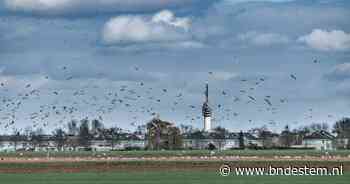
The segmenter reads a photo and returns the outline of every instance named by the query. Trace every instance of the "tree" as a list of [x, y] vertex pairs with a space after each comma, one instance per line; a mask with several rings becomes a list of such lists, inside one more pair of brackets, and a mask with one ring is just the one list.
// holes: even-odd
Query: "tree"
[[180, 130], [171, 123], [167, 122], [168, 121], [163, 121], [158, 118], [154, 118], [148, 123], [147, 124], [148, 135], [147, 133], [148, 141], [148, 148], [151, 149], [158, 149], [156, 150], [163, 149], [178, 149], [182, 147], [182, 139]]
[[239, 139], [239, 148], [241, 149], [245, 149], [244, 139], [244, 135], [242, 131], [240, 131], [238, 139]]
[[209, 134], [215, 139], [225, 139], [227, 134], [230, 132], [226, 129], [222, 127], [219, 126], [215, 128], [212, 130], [214, 131]]
[[95, 136], [101, 136], [102, 132], [104, 128], [104, 127], [103, 123], [99, 120], [97, 119], [95, 119], [91, 121], [91, 134]]
[[209, 150], [213, 150], [217, 149], [215, 145], [213, 143], [209, 143], [207, 149]]
[[[341, 141], [338, 146], [344, 148], [350, 148], [350, 118], [344, 118], [336, 122], [333, 128], [333, 132], [337, 134], [337, 136]], [[343, 139], [347, 139], [347, 143], [343, 141], [345, 140]]]
[[139, 125], [138, 127], [137, 125], [136, 132], [135, 133], [139, 135], [146, 135], [147, 133], [147, 126], [145, 125]]
[[44, 132], [42, 128], [39, 128], [35, 130], [30, 133], [30, 140], [32, 144], [34, 150], [36, 150], [36, 149], [39, 145], [39, 147], [41, 146], [43, 141], [44, 141]]
[[329, 127], [327, 123], [314, 123], [309, 126], [309, 127], [312, 132], [324, 131], [328, 131]]
[[191, 133], [189, 138], [197, 140], [202, 139], [206, 138], [205, 137], [204, 132], [200, 130], [196, 130]]
[[88, 119], [85, 119], [81, 120], [81, 123], [79, 129], [79, 136], [78, 134], [79, 140], [79, 144], [86, 149], [90, 147], [90, 143], [92, 136], [90, 133], [89, 125], [89, 121]]
[[336, 133], [338, 134], [336, 135], [339, 135], [343, 137], [349, 137], [350, 139], [350, 118], [344, 118], [336, 122], [333, 128], [333, 132]]
[[3, 141], [4, 141], [2, 136], [0, 134], [0, 149], [3, 145]]
[[76, 120], [72, 120], [67, 124], [68, 130], [68, 134], [71, 135], [75, 136], [79, 134], [79, 130], [78, 123]]
[[218, 126], [219, 127], [214, 128], [212, 132], [209, 133], [211, 134], [209, 134], [211, 138], [217, 139], [218, 145], [217, 144], [219, 150], [220, 149], [221, 149], [223, 145], [223, 141], [224, 142], [226, 141], [224, 140], [228, 134], [229, 132], [228, 130], [222, 127]]
[[66, 134], [61, 128], [57, 129], [53, 132], [53, 137], [57, 150], [62, 151], [67, 139]]
[[30, 135], [33, 130], [31, 126], [29, 126], [25, 128], [23, 132], [23, 136], [24, 136], [29, 139], [30, 137]]
[[119, 140], [120, 134], [122, 133], [122, 129], [117, 127], [113, 127], [105, 130], [106, 131], [105, 134], [106, 132], [106, 137], [108, 137], [111, 141], [112, 150], [114, 149], [115, 145], [115, 141]]
[[260, 128], [256, 128], [255, 131], [257, 131], [258, 135], [258, 136], [262, 141], [262, 146], [265, 148], [269, 148], [273, 146], [272, 138], [273, 134], [266, 126], [264, 126]]
[[282, 146], [288, 148], [292, 146], [290, 145], [292, 145], [294, 141], [293, 140], [293, 134], [290, 130], [288, 125], [286, 125], [284, 130], [281, 133], [280, 137], [280, 141]]
[[304, 139], [304, 137], [305, 137], [312, 132], [311, 131], [308, 127], [301, 127], [297, 129], [295, 129], [293, 130], [295, 145], [302, 145], [302, 143]]
[[21, 138], [21, 134], [18, 130], [14, 130], [14, 131], [10, 139], [13, 144], [15, 150], [13, 151], [17, 151], [18, 142], [19, 142]]
[[181, 124], [180, 127], [181, 133], [184, 134], [189, 134], [193, 132], [193, 127], [191, 125], [187, 125]]

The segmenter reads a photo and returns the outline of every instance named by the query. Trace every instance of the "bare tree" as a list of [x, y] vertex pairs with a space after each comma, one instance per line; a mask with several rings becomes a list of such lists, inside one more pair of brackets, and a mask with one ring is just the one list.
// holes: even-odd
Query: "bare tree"
[[18, 142], [20, 141], [21, 137], [20, 132], [18, 130], [14, 130], [13, 135], [10, 137], [12, 138], [10, 138], [14, 145], [14, 151], [17, 151]]
[[145, 125], [139, 125], [138, 127], [137, 125], [136, 132], [134, 133], [141, 135], [146, 135], [147, 131], [147, 126]]
[[111, 127], [113, 128], [106, 129], [105, 134], [106, 132], [105, 136], [109, 138], [111, 142], [112, 150], [115, 148], [115, 142], [118, 141], [122, 132], [122, 129], [117, 127]]
[[147, 128], [148, 132], [147, 136], [148, 140], [148, 148], [151, 149], [158, 149], [156, 150], [163, 149], [180, 149], [182, 146], [182, 139], [181, 135], [180, 130], [171, 123], [167, 122], [168, 121], [163, 121], [158, 118], [154, 118], [148, 123], [147, 124]]
[[30, 133], [30, 140], [34, 150], [36, 150], [36, 148], [41, 146], [44, 140], [44, 132], [42, 128], [39, 128], [35, 130]]
[[262, 141], [262, 146], [265, 148], [269, 148], [273, 146], [272, 139], [272, 135], [273, 133], [265, 126], [260, 127], [262, 128], [255, 128], [254, 131], [256, 131], [258, 135], [258, 136]]
[[344, 118], [336, 122], [333, 128], [333, 132], [337, 133], [337, 134], [342, 136], [345, 137], [349, 137], [350, 139], [350, 118]]
[[55, 142], [56, 147], [58, 151], [63, 151], [63, 148], [65, 144], [67, 139], [66, 134], [61, 128], [57, 129], [51, 134], [53, 134], [53, 138]]
[[327, 123], [314, 123], [309, 126], [309, 127], [312, 132], [323, 131], [328, 131], [329, 127]]
[[213, 132], [210, 133], [211, 137], [213, 137], [215, 139], [225, 139], [226, 135], [230, 132], [228, 130], [222, 127], [219, 126], [215, 128], [214, 127]]
[[238, 139], [239, 139], [239, 148], [241, 149], [245, 149], [244, 138], [244, 133], [241, 131], [240, 131]]
[[[333, 132], [336, 133], [338, 138], [339, 138], [340, 142], [338, 142], [338, 147], [350, 149], [350, 118], [344, 118], [336, 122], [333, 128]], [[344, 140], [347, 139], [347, 142]]]
[[71, 135], [75, 136], [79, 134], [78, 120], [77, 122], [76, 120], [72, 120], [67, 124], [68, 130], [68, 134]]
[[290, 145], [292, 145], [294, 141], [294, 137], [292, 132], [290, 130], [288, 125], [286, 125], [284, 130], [281, 133], [280, 138], [280, 142], [282, 146], [288, 148], [292, 146]]
[[92, 137], [92, 135], [90, 133], [89, 125], [89, 121], [88, 119], [84, 119], [80, 121], [82, 122], [81, 123], [79, 129], [79, 144], [86, 149], [88, 149], [90, 146], [91, 141]]
[[96, 137], [98, 137], [102, 136], [101, 134], [103, 133], [104, 127], [103, 123], [99, 120], [97, 119], [95, 119], [91, 121], [91, 134]]
[[189, 125], [188, 125], [181, 124], [180, 127], [181, 133], [184, 134], [189, 134], [193, 132], [193, 126]]

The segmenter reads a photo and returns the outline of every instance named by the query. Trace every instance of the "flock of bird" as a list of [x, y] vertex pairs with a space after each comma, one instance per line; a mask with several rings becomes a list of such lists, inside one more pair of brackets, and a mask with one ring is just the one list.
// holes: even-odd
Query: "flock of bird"
[[[101, 89], [96, 84], [71, 91], [52, 89], [48, 92], [40, 89], [36, 89], [33, 84], [28, 83], [23, 86], [20, 93], [9, 95], [0, 95], [0, 126], [7, 131], [14, 130], [23, 131], [16, 129], [16, 124], [25, 115], [26, 122], [32, 122], [28, 126], [32, 128], [45, 127], [63, 127], [70, 121], [77, 118], [80, 113], [89, 118], [93, 117], [104, 122], [104, 117], [121, 110], [128, 113], [128, 115], [132, 120], [130, 125], [135, 127], [145, 123], [143, 117], [155, 117], [164, 107], [163, 101], [167, 103], [168, 110], [175, 114], [178, 109], [187, 113], [183, 115], [186, 122], [191, 123], [201, 122], [201, 102], [194, 104], [188, 104], [185, 90], [174, 92], [166, 88], [153, 87], [142, 81], [138, 81], [131, 85], [121, 85], [116, 89], [112, 91]], [[255, 90], [266, 82], [267, 78], [262, 77], [252, 80], [244, 79], [240, 79], [239, 83], [245, 83], [246, 88], [238, 90], [235, 95], [226, 90], [218, 91], [218, 95], [222, 96], [225, 102], [213, 104], [213, 106], [216, 122], [227, 121], [240, 116], [239, 109], [235, 108], [234, 104], [240, 103], [247, 104], [257, 104], [257, 102], [263, 102], [257, 111], [261, 112], [265, 111], [275, 115], [278, 111], [278, 105], [288, 103], [288, 98], [282, 98], [276, 99], [270, 95], [266, 95], [261, 99], [252, 95], [250, 92]], [[59, 69], [66, 75], [65, 80], [68, 81], [74, 80], [73, 76], [66, 65]], [[3, 94], [9, 91], [9, 84], [4, 81], [0, 81], [0, 94]], [[26, 104], [39, 104], [37, 109], [30, 106], [30, 112], [24, 111], [24, 115], [21, 110]], [[53, 103], [41, 104], [45, 96], [56, 99]], [[91, 94], [91, 87], [95, 88], [99, 91], [99, 95]], [[290, 74], [290, 80], [294, 81], [298, 80], [296, 74]], [[310, 108], [306, 117], [312, 119], [312, 108]], [[267, 122], [271, 125], [278, 124], [274, 119]], [[140, 72], [140, 67], [133, 67], [134, 72]], [[208, 72], [208, 77], [215, 75], [215, 72]], [[44, 80], [50, 80], [50, 76], [44, 76]], [[320, 61], [314, 60], [314, 64]], [[87, 112], [82, 112], [84, 108]], [[248, 122], [253, 122], [250, 118]], [[173, 102], [168, 103], [169, 99]], [[178, 113], [179, 117], [183, 114]], [[231, 106], [227, 105], [228, 102]]]

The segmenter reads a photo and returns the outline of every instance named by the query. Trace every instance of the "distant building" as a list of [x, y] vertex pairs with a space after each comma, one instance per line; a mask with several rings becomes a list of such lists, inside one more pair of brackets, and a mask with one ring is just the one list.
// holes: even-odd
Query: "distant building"
[[26, 137], [24, 136], [1, 136], [0, 139], [0, 151], [4, 152], [25, 151], [41, 151], [56, 150], [56, 146], [54, 141], [53, 141], [51, 136], [47, 135], [42, 135], [42, 137], [40, 141], [36, 141], [30, 140]]
[[[240, 133], [228, 132], [217, 132], [216, 128], [210, 132], [198, 131], [181, 135], [179, 129], [170, 123], [161, 121], [162, 122], [149, 125], [149, 133], [146, 137], [142, 135], [127, 133], [120, 134], [117, 139], [113, 140], [109, 138], [95, 138], [89, 141], [89, 148], [79, 145], [79, 137], [75, 136], [69, 136], [64, 140], [64, 144], [62, 148], [58, 148], [57, 141], [51, 136], [42, 136], [42, 140], [38, 142], [30, 140], [24, 136], [20, 136], [16, 137], [12, 136], [0, 136], [0, 152], [29, 151], [79, 151], [83, 150], [100, 151], [123, 150], [163, 149], [192, 149], [196, 150], [205, 149], [210, 149], [225, 150], [242, 148], [240, 145]], [[317, 131], [305, 136], [302, 140], [301, 145], [291, 145], [291, 148], [306, 148], [320, 150], [333, 150], [337, 148], [342, 149], [347, 148], [349, 138], [335, 137], [327, 131]], [[268, 134], [262, 138], [250, 133], [242, 133], [243, 136], [244, 148], [251, 149], [258, 149], [262, 148], [271, 149], [280, 147], [277, 134]], [[156, 127], [159, 127], [159, 133]]]
[[335, 142], [337, 148], [340, 149], [350, 149], [350, 135], [337, 135]]
[[88, 149], [80, 145], [79, 144], [79, 136], [69, 136], [64, 140], [64, 144], [62, 148], [58, 149], [57, 143], [52, 136], [44, 136], [40, 143], [36, 143], [30, 140], [23, 136], [19, 137], [15, 141], [12, 136], [0, 136], [0, 152], [30, 151], [80, 151], [84, 150], [99, 151], [124, 150], [130, 150], [132, 149], [137, 150], [141, 150], [146, 148], [146, 141], [144, 135], [129, 134], [125, 134], [120, 136], [119, 140], [114, 140], [114, 144], [112, 144], [112, 140], [108, 139], [104, 139], [96, 138], [90, 141]]
[[194, 150], [208, 149], [212, 148], [213, 149], [225, 150], [233, 148], [238, 148], [239, 146], [238, 137], [237, 139], [236, 134], [233, 134], [229, 136], [223, 138], [219, 138], [215, 137], [210, 134], [206, 133], [199, 135], [196, 132], [195, 134], [191, 134], [187, 135], [184, 136], [183, 145], [184, 149], [196, 149]]
[[[218, 137], [212, 132], [213, 133], [201, 132], [194, 132], [194, 133], [183, 135], [184, 139], [183, 140], [183, 148], [186, 149], [193, 149], [197, 150], [214, 148], [215, 149], [221, 150], [238, 149], [240, 148], [239, 141], [239, 133], [228, 133], [223, 137]], [[244, 143], [246, 146], [255, 147], [261, 147], [261, 141], [256, 137], [251, 134], [247, 133], [244, 133], [243, 140], [244, 138]]]
[[243, 133], [244, 135], [244, 143], [245, 147], [250, 148], [254, 148], [254, 147], [258, 148], [259, 147], [263, 147], [263, 143], [262, 139], [258, 138], [257, 136], [250, 133]]
[[309, 135], [305, 136], [302, 143], [305, 148], [312, 148], [318, 150], [334, 150], [335, 148], [334, 144], [335, 138], [333, 135], [326, 131], [318, 131], [314, 132]]
[[146, 148], [146, 142], [144, 138], [145, 137], [141, 135], [131, 134], [123, 134], [118, 140], [114, 140], [114, 143], [112, 143], [112, 140], [108, 139], [96, 139], [91, 141], [91, 145], [90, 147], [92, 151], [102, 151], [121, 150], [141, 150]]

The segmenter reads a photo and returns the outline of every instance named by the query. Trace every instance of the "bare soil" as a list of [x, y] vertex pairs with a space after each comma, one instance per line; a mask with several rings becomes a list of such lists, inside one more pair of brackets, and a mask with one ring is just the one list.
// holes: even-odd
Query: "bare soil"
[[223, 163], [228, 164], [234, 167], [266, 167], [270, 165], [277, 167], [299, 166], [303, 166], [307, 165], [311, 167], [338, 167], [343, 164], [344, 171], [350, 171], [350, 157], [290, 157], [286, 156], [282, 157], [269, 158], [259, 157], [226, 156], [224, 157], [162, 157], [132, 158], [110, 157], [103, 157], [99, 158], [93, 157], [60, 158], [22, 158], [18, 157], [12, 158], [0, 158], [0, 173], [46, 173], [61, 172], [66, 173], [89, 172], [117, 172], [121, 171], [132, 172], [155, 171], [217, 171]]

